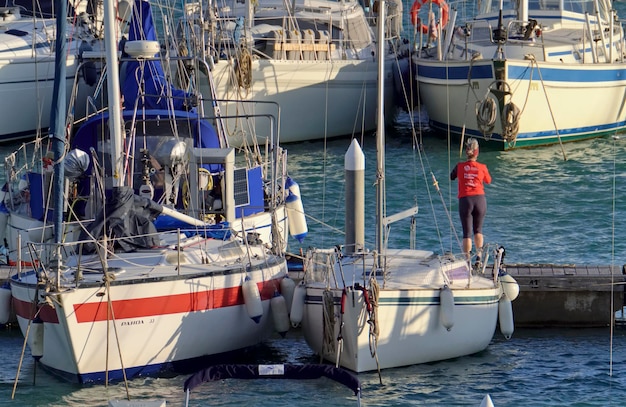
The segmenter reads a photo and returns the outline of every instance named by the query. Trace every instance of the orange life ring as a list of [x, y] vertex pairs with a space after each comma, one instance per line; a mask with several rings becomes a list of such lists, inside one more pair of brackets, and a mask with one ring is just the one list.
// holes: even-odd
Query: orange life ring
[[[444, 26], [448, 23], [449, 15], [449, 8], [445, 0], [415, 0], [411, 8], [410, 13], [410, 17], [412, 25], [415, 26], [420, 22], [418, 15], [420, 8], [425, 4], [430, 1], [434, 4], [438, 5], [441, 10], [441, 25]], [[421, 24], [421, 29], [422, 33], [427, 34], [428, 32], [428, 26], [424, 24]]]

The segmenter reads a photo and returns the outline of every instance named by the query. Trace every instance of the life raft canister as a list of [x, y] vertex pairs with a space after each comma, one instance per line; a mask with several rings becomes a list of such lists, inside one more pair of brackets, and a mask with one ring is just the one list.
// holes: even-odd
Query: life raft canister
[[[445, 0], [415, 0], [411, 8], [410, 13], [410, 19], [413, 26], [416, 26], [420, 21], [418, 14], [421, 7], [425, 4], [430, 1], [434, 4], [438, 5], [441, 10], [441, 26], [447, 25], [449, 17], [449, 8]], [[421, 24], [421, 29], [422, 33], [427, 34], [428, 32], [428, 25], [424, 24]]]

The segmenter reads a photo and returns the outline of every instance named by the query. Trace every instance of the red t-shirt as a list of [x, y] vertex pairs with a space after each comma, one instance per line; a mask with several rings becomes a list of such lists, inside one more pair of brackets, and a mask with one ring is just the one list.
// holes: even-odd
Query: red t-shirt
[[469, 160], [469, 161], [458, 163], [450, 175], [451, 181], [459, 177], [458, 186], [458, 198], [476, 195], [484, 195], [484, 183], [491, 184], [491, 177], [486, 165], [483, 164], [476, 161]]

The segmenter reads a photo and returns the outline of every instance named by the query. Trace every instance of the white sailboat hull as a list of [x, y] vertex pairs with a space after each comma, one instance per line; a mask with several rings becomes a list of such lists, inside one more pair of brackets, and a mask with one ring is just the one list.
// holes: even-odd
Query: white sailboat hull
[[[376, 128], [377, 90], [377, 63], [374, 58], [366, 59], [308, 61], [304, 60], [283, 60], [257, 59], [252, 61], [251, 88], [244, 88], [237, 85], [233, 61], [218, 61], [213, 69], [217, 98], [227, 100], [220, 103], [221, 114], [225, 116], [243, 113], [278, 117], [278, 106], [280, 106], [279, 136], [281, 144], [349, 135], [362, 130], [371, 131]], [[243, 144], [243, 134], [250, 134], [242, 119], [225, 119], [230, 145], [239, 146]], [[388, 59], [385, 78], [388, 86], [385, 98], [389, 122], [394, 118], [392, 59]], [[256, 137], [261, 139], [270, 137], [270, 119], [256, 118]], [[203, 84], [201, 90], [203, 94], [210, 94], [207, 85]], [[253, 140], [248, 137], [248, 144]]]
[[[50, 123], [50, 115], [53, 98], [53, 90], [55, 70], [54, 43], [50, 38], [54, 38], [56, 19], [39, 19], [35, 21], [18, 17], [19, 20], [0, 23], [0, 95], [0, 109], [3, 113], [4, 120], [0, 126], [0, 141], [9, 141], [32, 136], [39, 130], [47, 131]], [[72, 99], [72, 91], [79, 66], [78, 56], [81, 40], [76, 39], [68, 42], [68, 54], [66, 60], [66, 77], [64, 81], [68, 104], [71, 99], [75, 101], [73, 113], [76, 118], [85, 116], [87, 97], [93, 93], [94, 88], [81, 81], [76, 97]], [[18, 35], [9, 32], [19, 33]]]
[[[503, 142], [502, 113], [498, 110], [492, 135], [484, 135], [478, 124], [475, 106], [486, 97], [494, 97], [489, 90], [496, 82], [496, 63], [492, 60], [464, 61], [436, 61], [423, 59], [418, 61], [418, 72], [420, 95], [433, 127], [445, 131], [449, 128], [454, 133], [461, 134], [464, 128], [465, 136], [488, 138], [502, 143], [504, 149], [544, 145], [596, 137], [621, 130], [626, 126], [626, 105], [614, 101], [623, 99], [626, 92], [626, 67], [623, 63], [609, 64], [567, 64], [552, 62], [534, 62], [519, 60], [501, 61], [503, 78], [514, 92], [506, 98], [506, 102], [512, 102], [522, 110], [519, 120], [519, 132], [513, 141]], [[581, 100], [595, 109], [579, 109]], [[460, 75], [459, 79], [445, 79], [452, 75]], [[471, 85], [468, 84], [467, 75], [471, 70]]]
[[464, 31], [446, 27], [445, 50], [439, 57], [433, 48], [425, 47], [412, 56], [422, 102], [435, 129], [466, 137], [477, 137], [492, 141], [505, 150], [521, 147], [539, 146], [586, 139], [615, 133], [626, 128], [626, 108], [622, 102], [626, 93], [626, 65], [623, 57], [624, 31], [609, 1], [583, 0], [575, 4], [522, 1], [516, 5], [497, 3], [482, 3], [477, 6], [472, 20], [466, 20]]
[[[446, 263], [438, 268], [440, 260], [423, 251], [391, 250], [387, 253], [389, 261], [390, 279], [384, 283], [378, 278], [379, 290], [373, 294], [369, 291], [367, 300], [361, 287], [348, 286], [343, 300], [343, 287], [332, 287], [326, 292], [325, 283], [307, 283], [302, 328], [307, 342], [314, 351], [330, 361], [356, 372], [364, 372], [443, 360], [472, 354], [484, 350], [492, 340], [498, 319], [498, 302], [502, 294], [500, 286], [491, 279], [481, 276], [469, 276], [465, 261]], [[342, 262], [341, 270], [346, 281], [363, 281], [363, 269], [368, 274], [372, 266], [353, 259]], [[444, 273], [452, 279], [449, 285], [454, 298], [453, 308], [449, 308], [440, 301], [442, 288], [446, 285]], [[444, 321], [453, 321], [452, 327], [448, 331]], [[336, 276], [341, 283], [341, 273], [337, 272]]]
[[[210, 264], [183, 265], [177, 274], [175, 264], [166, 264], [174, 259], [171, 250], [164, 250], [161, 254], [147, 251], [124, 256], [127, 262], [110, 262], [115, 279], [107, 290], [101, 273], [85, 273], [85, 278], [76, 288], [71, 285], [42, 297], [42, 291], [37, 292], [36, 278], [32, 272], [11, 281], [13, 299], [22, 333], [27, 336], [29, 321], [33, 315], [32, 303], [38, 298], [48, 300], [38, 305], [39, 317], [43, 322], [43, 355], [40, 360], [45, 367], [69, 379], [83, 383], [104, 380], [106, 374], [112, 380], [143, 375], [149, 375], [177, 368], [200, 357], [216, 355], [248, 347], [260, 343], [274, 331], [269, 312], [269, 301], [286, 273], [285, 260], [253, 261], [248, 273], [233, 260], [229, 266]], [[261, 294], [263, 315], [259, 323], [255, 323], [248, 315], [240, 286], [247, 275], [258, 285]], [[185, 256], [192, 256], [187, 248]]]

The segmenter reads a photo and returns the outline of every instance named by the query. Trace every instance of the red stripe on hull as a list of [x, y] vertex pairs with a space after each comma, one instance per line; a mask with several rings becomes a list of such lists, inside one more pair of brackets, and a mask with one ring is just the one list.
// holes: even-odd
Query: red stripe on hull
[[[13, 297], [13, 305], [16, 315], [29, 320], [33, 318], [37, 311], [32, 302], [23, 301]], [[46, 304], [41, 306], [38, 316], [44, 322], [53, 323], [57, 323], [59, 322], [57, 314], [55, 309], [50, 306]]]
[[[244, 304], [241, 286], [198, 292], [164, 296], [112, 301], [113, 314], [109, 316], [107, 312], [107, 302], [104, 296], [97, 302], [91, 302], [80, 304], [74, 304], [75, 315], [78, 323], [104, 321], [112, 319], [124, 319], [171, 314], [202, 311], [240, 305]], [[13, 298], [14, 307], [17, 315], [30, 320], [34, 314], [32, 303]], [[269, 300], [280, 285], [280, 279], [258, 283], [262, 300]], [[43, 305], [39, 315], [44, 322], [53, 323], [59, 322], [56, 310], [47, 305]]]

